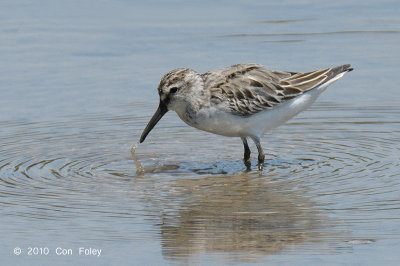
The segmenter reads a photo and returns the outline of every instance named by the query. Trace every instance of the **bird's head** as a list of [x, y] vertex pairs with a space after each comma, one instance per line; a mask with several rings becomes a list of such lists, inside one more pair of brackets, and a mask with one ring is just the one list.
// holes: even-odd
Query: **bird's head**
[[184, 109], [186, 105], [188, 97], [191, 97], [192, 92], [197, 88], [201, 88], [203, 82], [201, 76], [196, 72], [190, 69], [186, 68], [179, 68], [174, 70], [173, 70], [164, 75], [159, 84], [158, 88], [158, 92], [160, 100], [159, 105], [155, 113], [147, 125], [142, 134], [140, 138], [140, 143], [142, 143], [153, 128], [158, 122], [169, 110], [173, 110], [178, 111]]

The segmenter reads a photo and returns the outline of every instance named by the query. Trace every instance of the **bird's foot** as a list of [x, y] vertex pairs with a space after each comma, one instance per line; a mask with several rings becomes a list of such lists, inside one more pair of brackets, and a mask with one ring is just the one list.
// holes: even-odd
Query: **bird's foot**
[[263, 169], [264, 164], [265, 156], [264, 154], [260, 154], [258, 157], [258, 170], [260, 171], [264, 170]]
[[246, 167], [246, 170], [249, 171], [251, 170], [251, 159], [249, 158], [244, 158], [243, 161]]

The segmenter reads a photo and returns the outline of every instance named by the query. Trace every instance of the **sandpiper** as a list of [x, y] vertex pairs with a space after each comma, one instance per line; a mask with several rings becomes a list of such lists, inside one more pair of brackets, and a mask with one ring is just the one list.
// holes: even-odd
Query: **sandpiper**
[[250, 152], [247, 140], [248, 136], [253, 140], [258, 150], [258, 168], [262, 169], [265, 157], [259, 138], [266, 132], [282, 124], [300, 112], [308, 108], [328, 86], [353, 69], [347, 64], [335, 67], [303, 73], [268, 70], [259, 64], [243, 63], [200, 74], [189, 68], [179, 68], [169, 72], [161, 79], [158, 89], [160, 100], [158, 108], [141, 135], [140, 144], [166, 112], [173, 109], [183, 121], [192, 127], [216, 134], [231, 137], [240, 137], [244, 146], [244, 162], [247, 168], [251, 167]]

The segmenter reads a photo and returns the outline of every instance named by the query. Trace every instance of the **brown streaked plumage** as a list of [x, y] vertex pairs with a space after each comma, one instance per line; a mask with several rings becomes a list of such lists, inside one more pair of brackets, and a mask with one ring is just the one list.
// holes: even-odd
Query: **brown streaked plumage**
[[270, 71], [257, 64], [238, 64], [230, 67], [208, 72], [201, 75], [205, 83], [205, 87], [209, 89], [211, 94], [210, 101], [214, 104], [218, 104], [225, 101], [229, 102], [229, 109], [234, 114], [242, 116], [249, 116], [264, 110], [269, 110], [318, 86], [334, 77], [338, 74], [344, 71], [351, 71], [350, 65], [347, 65], [304, 73], [300, 73], [279, 71]]

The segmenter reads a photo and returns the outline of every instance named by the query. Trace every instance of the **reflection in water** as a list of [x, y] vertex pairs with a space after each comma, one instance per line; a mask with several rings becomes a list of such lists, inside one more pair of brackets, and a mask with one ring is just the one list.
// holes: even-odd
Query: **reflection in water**
[[[61, 235], [63, 239], [91, 241], [95, 240], [112, 245], [126, 241], [138, 245], [144, 240], [160, 246], [163, 259], [187, 263], [200, 256], [208, 257], [215, 254], [227, 261], [264, 261], [273, 257], [268, 255], [303, 250], [308, 251], [318, 249], [319, 254], [347, 250], [353, 245], [378, 243], [385, 231], [376, 232], [376, 221], [387, 223], [387, 228], [394, 228], [399, 210], [397, 169], [399, 168], [399, 108], [395, 106], [360, 109], [356, 107], [325, 104], [314, 105], [305, 116], [295, 119], [269, 137], [269, 159], [263, 172], [247, 172], [241, 160], [237, 160], [241, 146], [235, 138], [216, 138], [210, 146], [209, 136], [187, 127], [161, 127], [153, 134], [153, 140], [137, 149], [132, 158], [128, 153], [132, 139], [125, 126], [132, 123], [138, 133], [148, 117], [140, 117], [131, 122], [131, 116], [85, 116], [60, 122], [16, 123], [0, 123], [7, 130], [0, 132], [0, 140], [5, 144], [0, 152], [0, 204], [3, 216], [3, 233], [21, 239], [35, 239], [46, 230], [48, 240], [62, 227], [71, 234]], [[35, 231], [25, 225], [35, 224]], [[362, 233], [352, 229], [353, 223]]]
[[[177, 151], [173, 138], [176, 134], [155, 133], [154, 142], [141, 147], [136, 153], [144, 165], [140, 179], [135, 179], [135, 190], [143, 191], [142, 201], [150, 204], [147, 210], [158, 209], [161, 222], [155, 226], [160, 231], [163, 254], [166, 259], [188, 263], [197, 257], [217, 254], [233, 261], [263, 261], [266, 255], [277, 254], [295, 247], [299, 250], [312, 246], [329, 253], [350, 248], [354, 245], [376, 243], [376, 233], [370, 232], [356, 235], [339, 221], [345, 216], [357, 224], [368, 225], [375, 221], [377, 216], [386, 217], [385, 209], [398, 210], [398, 195], [394, 192], [399, 186], [398, 179], [392, 179], [399, 164], [399, 145], [392, 145], [399, 141], [399, 131], [393, 131], [393, 125], [398, 126], [398, 107], [378, 107], [360, 111], [356, 107], [331, 105], [326, 103], [312, 107], [306, 116], [296, 119], [277, 134], [279, 141], [270, 141], [269, 148], [272, 153], [263, 172], [246, 172], [241, 161], [213, 161], [218, 151], [203, 144], [209, 141], [196, 131], [189, 133], [185, 132], [185, 139]], [[238, 145], [233, 139], [223, 139], [223, 143], [215, 146], [224, 148], [224, 156], [235, 151]], [[342, 214], [333, 219], [327, 216], [332, 213]], [[198, 148], [196, 155], [189, 152]], [[207, 154], [204, 160], [198, 154]], [[390, 138], [384, 132], [391, 132]]]
[[200, 255], [206, 253], [230, 253], [232, 260], [237, 254], [237, 260], [255, 260], [261, 255], [276, 254], [291, 245], [319, 241], [319, 237], [328, 233], [326, 227], [330, 222], [313, 208], [313, 202], [306, 197], [301, 192], [293, 190], [293, 184], [286, 182], [277, 182], [256, 173], [245, 173], [232, 176], [219, 176], [190, 180], [177, 180], [173, 186], [175, 191], [179, 191], [175, 197], [181, 197], [182, 200], [177, 212], [170, 212], [166, 211], [163, 213], [161, 229], [163, 253], [165, 257], [172, 259], [185, 260], [196, 254]]

